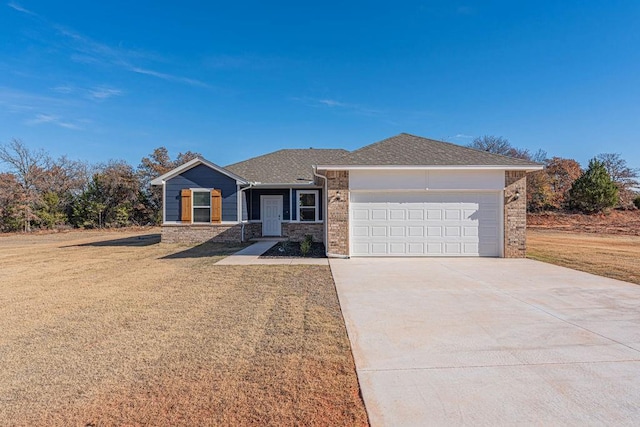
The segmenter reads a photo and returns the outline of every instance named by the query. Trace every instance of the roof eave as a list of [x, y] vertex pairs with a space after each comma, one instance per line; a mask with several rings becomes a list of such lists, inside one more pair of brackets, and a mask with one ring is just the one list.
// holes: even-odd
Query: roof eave
[[405, 170], [498, 170], [521, 171], [531, 172], [544, 169], [544, 165], [535, 165], [530, 165], [320, 165], [316, 166], [318, 170]]
[[302, 187], [317, 186], [311, 179], [307, 182], [285, 183], [276, 183], [254, 182], [251, 183], [253, 188], [289, 188]]
[[150, 185], [163, 185], [168, 180], [192, 168], [202, 164], [227, 176], [235, 180], [238, 185], [247, 184], [250, 182], [245, 179], [203, 158], [198, 157], [191, 160], [152, 180]]

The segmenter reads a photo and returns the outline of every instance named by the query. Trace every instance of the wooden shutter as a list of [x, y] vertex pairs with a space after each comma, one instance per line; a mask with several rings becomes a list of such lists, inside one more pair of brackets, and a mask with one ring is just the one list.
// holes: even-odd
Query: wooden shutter
[[192, 219], [192, 193], [190, 189], [181, 189], [181, 221], [184, 223], [191, 223]]
[[211, 223], [220, 223], [222, 220], [222, 199], [220, 190], [213, 189], [211, 192]]

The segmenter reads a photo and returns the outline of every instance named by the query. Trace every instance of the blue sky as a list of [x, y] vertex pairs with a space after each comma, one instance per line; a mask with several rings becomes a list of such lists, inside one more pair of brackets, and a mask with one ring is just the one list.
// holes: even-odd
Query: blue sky
[[286, 2], [118, 1], [94, 2], [66, 0], [62, 2], [14, 0], [0, 6], [0, 143], [19, 137], [30, 147], [91, 162], [122, 159], [136, 165], [157, 146], [166, 146], [172, 155], [191, 149], [221, 166], [281, 148], [357, 148], [402, 132], [463, 144], [480, 135], [506, 136], [516, 148], [545, 149], [551, 155], [574, 158], [584, 164], [599, 152], [620, 152], [632, 167], [640, 167], [640, 1], [412, 1]]

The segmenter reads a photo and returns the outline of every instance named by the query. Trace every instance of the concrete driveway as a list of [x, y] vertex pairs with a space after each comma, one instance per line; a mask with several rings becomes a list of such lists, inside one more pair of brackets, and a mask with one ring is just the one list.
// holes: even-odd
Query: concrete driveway
[[354, 355], [364, 400], [373, 426], [536, 424], [579, 424], [638, 425], [640, 421], [640, 286], [596, 276], [526, 259], [334, 259], [330, 262]]

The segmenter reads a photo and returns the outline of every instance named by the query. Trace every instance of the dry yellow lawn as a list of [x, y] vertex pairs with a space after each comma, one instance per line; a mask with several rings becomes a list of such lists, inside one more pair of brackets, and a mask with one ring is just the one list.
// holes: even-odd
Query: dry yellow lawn
[[568, 232], [547, 230], [527, 230], [527, 255], [531, 258], [603, 276], [640, 284], [640, 236]]
[[321, 266], [214, 266], [218, 254], [239, 249], [210, 244], [194, 248], [158, 243], [157, 230], [142, 232], [76, 232], [35, 236], [0, 236], [0, 425], [365, 425], [367, 421], [358, 386], [346, 333], [329, 268]]

